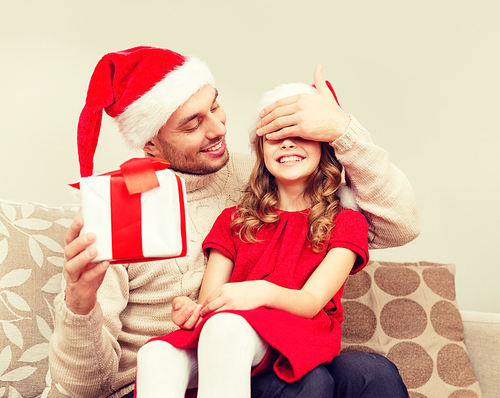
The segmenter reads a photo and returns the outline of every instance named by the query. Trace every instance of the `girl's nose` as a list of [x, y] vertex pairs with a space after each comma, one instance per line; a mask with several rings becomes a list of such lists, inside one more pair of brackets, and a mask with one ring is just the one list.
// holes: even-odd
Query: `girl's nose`
[[284, 139], [281, 144], [281, 149], [287, 149], [294, 148], [296, 146], [294, 141], [292, 139], [286, 138], [288, 139]]

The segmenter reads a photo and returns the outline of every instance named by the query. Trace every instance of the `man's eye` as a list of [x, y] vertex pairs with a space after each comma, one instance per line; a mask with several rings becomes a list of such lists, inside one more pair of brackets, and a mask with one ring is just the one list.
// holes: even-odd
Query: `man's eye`
[[217, 103], [216, 105], [215, 103], [211, 110], [212, 114], [213, 113], [219, 109], [220, 107], [221, 106]]
[[192, 122], [187, 125], [186, 126], [185, 130], [189, 132], [195, 131], [200, 125], [200, 121], [198, 120], [193, 120]]

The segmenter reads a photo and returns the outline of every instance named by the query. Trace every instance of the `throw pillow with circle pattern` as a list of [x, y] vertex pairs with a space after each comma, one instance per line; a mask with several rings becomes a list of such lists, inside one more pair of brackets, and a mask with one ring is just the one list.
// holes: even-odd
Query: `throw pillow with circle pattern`
[[440, 264], [424, 262], [414, 263], [392, 263], [372, 261], [364, 270], [348, 278], [343, 297], [344, 315], [342, 349], [341, 354], [349, 351], [376, 352], [384, 355], [396, 364], [409, 391], [410, 398], [480, 398], [482, 394], [465, 347], [462, 322], [455, 294], [455, 266], [451, 264]]

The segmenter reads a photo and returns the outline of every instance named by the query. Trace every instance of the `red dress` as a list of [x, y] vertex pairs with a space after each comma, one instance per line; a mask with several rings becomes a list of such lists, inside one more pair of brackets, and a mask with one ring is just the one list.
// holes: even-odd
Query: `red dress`
[[[286, 288], [301, 289], [309, 277], [324, 258], [328, 250], [337, 247], [350, 249], [357, 254], [357, 259], [351, 273], [359, 272], [368, 262], [367, 222], [361, 213], [351, 210], [342, 210], [336, 217], [330, 239], [322, 252], [316, 253], [312, 250], [308, 238], [308, 210], [294, 212], [280, 211], [280, 218], [278, 222], [266, 225], [260, 229], [257, 235], [258, 243], [247, 243], [239, 239], [230, 229], [231, 217], [235, 207], [223, 210], [203, 244], [204, 251], [214, 248], [220, 251], [234, 262], [234, 268], [230, 282], [238, 282], [252, 280], [266, 280]], [[313, 319], [301, 317], [279, 310], [261, 307], [253, 310], [238, 310], [226, 311], [243, 316], [271, 348], [262, 362], [253, 373], [273, 367], [278, 377], [288, 382], [296, 381], [320, 364], [329, 362], [340, 352], [341, 332], [341, 323], [343, 319], [341, 300], [343, 285], [332, 299]], [[196, 348], [203, 323], [210, 317], [205, 317], [194, 330], [179, 330], [151, 340], [164, 340], [179, 348]]]

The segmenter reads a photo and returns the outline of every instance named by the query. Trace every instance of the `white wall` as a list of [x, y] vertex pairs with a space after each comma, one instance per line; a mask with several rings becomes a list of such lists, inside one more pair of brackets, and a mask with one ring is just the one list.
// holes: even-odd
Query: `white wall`
[[[282, 82], [301, 81], [312, 83], [312, 70], [320, 62], [325, 75], [335, 86], [345, 110], [354, 114], [372, 134], [374, 141], [388, 151], [392, 161], [406, 173], [413, 185], [420, 209], [422, 233], [418, 239], [402, 248], [372, 252], [372, 258], [399, 261], [435, 261], [456, 264], [458, 298], [461, 309], [499, 312], [500, 259], [494, 249], [500, 242], [498, 200], [500, 193], [500, 131], [499, 127], [500, 89], [500, 4], [497, 0], [421, 1], [382, 0], [377, 2], [325, 0], [306, 2], [300, 0], [206, 1], [129, 0], [37, 1], [18, 0], [0, 2], [0, 198], [22, 201], [27, 200], [51, 204], [74, 203], [76, 198], [66, 184], [77, 180], [76, 125], [93, 68], [101, 56], [108, 52], [140, 45], [164, 47], [203, 58], [210, 65], [221, 93], [220, 100], [228, 115], [228, 144], [231, 150], [247, 152], [246, 133], [261, 93]], [[96, 172], [113, 170], [124, 160], [140, 154], [129, 151], [118, 136], [114, 125], [106, 115], [96, 158]]]

